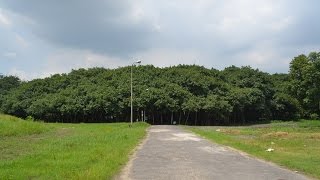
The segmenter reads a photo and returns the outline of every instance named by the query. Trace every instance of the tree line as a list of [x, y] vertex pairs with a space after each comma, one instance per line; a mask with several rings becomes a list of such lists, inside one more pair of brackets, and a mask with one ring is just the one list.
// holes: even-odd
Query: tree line
[[[269, 74], [248, 66], [242, 67], [231, 66], [220, 71], [195, 65], [181, 65], [163, 68], [155, 67], [151, 65], [133, 67], [133, 95], [134, 120], [144, 120], [152, 124], [169, 124], [173, 123], [191, 125], [222, 125], [255, 123], [272, 119], [283, 120], [290, 120], [300, 118], [307, 118], [318, 119], [320, 112], [320, 52], [312, 52], [308, 56], [302, 55], [295, 57], [290, 64], [290, 70], [288, 74]], [[74, 70], [67, 74], [56, 74], [44, 79], [37, 79], [25, 82], [16, 77], [0, 75], [0, 111], [24, 118], [29, 116], [49, 122], [65, 122], [69, 123], [90, 122], [130, 122], [130, 66], [115, 69], [95, 68]]]

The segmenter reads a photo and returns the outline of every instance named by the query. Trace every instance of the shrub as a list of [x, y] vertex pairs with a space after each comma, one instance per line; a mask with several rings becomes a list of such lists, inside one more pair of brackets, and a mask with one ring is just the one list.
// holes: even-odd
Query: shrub
[[319, 115], [315, 113], [314, 113], [310, 115], [310, 118], [313, 120], [319, 120]]
[[24, 119], [27, 121], [35, 121], [35, 120], [32, 116], [28, 116]]

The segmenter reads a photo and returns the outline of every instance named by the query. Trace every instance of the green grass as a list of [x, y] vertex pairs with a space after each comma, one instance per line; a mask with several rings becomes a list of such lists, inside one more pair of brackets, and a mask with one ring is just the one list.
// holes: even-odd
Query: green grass
[[[312, 121], [302, 120], [297, 122], [274, 122], [268, 125], [261, 125], [245, 127], [186, 127], [191, 131], [217, 143], [232, 147], [248, 153], [255, 156], [275, 163], [286, 167], [293, 170], [296, 170], [312, 177], [320, 179], [320, 121]], [[265, 152], [269, 148], [273, 148], [274, 152]]]
[[29, 135], [36, 134], [40, 134], [49, 130], [49, 128], [43, 123], [31, 123], [12, 116], [0, 114], [0, 138], [14, 136]]
[[103, 124], [51, 124], [25, 121], [8, 115], [0, 115], [0, 175], [1, 179], [110, 179], [119, 172], [121, 168], [128, 160], [129, 155], [146, 133], [147, 124], [143, 123], [135, 123], [131, 129], [127, 123]]

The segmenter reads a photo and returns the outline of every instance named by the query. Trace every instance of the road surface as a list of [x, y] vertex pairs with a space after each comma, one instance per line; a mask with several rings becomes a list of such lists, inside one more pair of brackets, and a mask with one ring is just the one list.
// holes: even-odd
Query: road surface
[[152, 126], [148, 131], [148, 135], [144, 143], [139, 147], [137, 151], [133, 156], [131, 160], [116, 179], [149, 180], [192, 180], [197, 179], [204, 180], [208, 179], [227, 180], [302, 180], [308, 179], [307, 177], [280, 167], [270, 163], [250, 157], [245, 154], [217, 144], [208, 141], [185, 130], [178, 126]]

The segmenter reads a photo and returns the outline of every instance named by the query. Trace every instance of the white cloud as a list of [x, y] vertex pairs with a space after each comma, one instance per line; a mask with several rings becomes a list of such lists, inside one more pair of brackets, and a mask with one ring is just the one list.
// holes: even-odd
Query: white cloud
[[9, 58], [15, 58], [17, 56], [16, 52], [7, 52], [3, 54], [4, 57]]
[[[86, 68], [99, 67], [112, 68], [116, 68], [120, 66], [124, 66], [129, 65], [124, 61], [118, 58], [96, 54], [90, 51], [86, 51], [66, 49], [60, 49], [54, 54], [49, 55], [42, 63], [42, 67], [36, 72], [32, 71], [27, 71], [27, 70], [15, 67], [11, 68], [8, 72], [9, 75], [17, 76], [23, 80], [31, 80], [37, 78], [42, 78], [49, 77], [52, 75], [59, 73], [59, 74], [64, 73], [69, 73], [73, 69]], [[14, 53], [7, 53], [6, 56], [14, 56]]]
[[143, 64], [151, 64], [158, 67], [164, 67], [173, 66], [179, 64], [200, 64], [200, 55], [196, 52], [190, 51], [184, 51], [169, 49], [153, 49], [148, 51], [136, 54], [135, 57], [141, 59]]
[[251, 67], [260, 69], [260, 70], [272, 73], [278, 72], [283, 69], [288, 69], [289, 65], [291, 59], [285, 55], [278, 52], [276, 48], [272, 46], [272, 43], [268, 42], [264, 42], [266, 43], [262, 43], [247, 51], [236, 53], [232, 58], [231, 63], [237, 66], [251, 66]]
[[[140, 58], [144, 64], [151, 64], [161, 67], [183, 64], [197, 64], [220, 69], [234, 64], [239, 66], [248, 65], [269, 72], [287, 72], [290, 60], [295, 56], [302, 53], [307, 53], [319, 46], [320, 39], [316, 35], [320, 27], [316, 9], [318, 3], [283, 0], [230, 0], [226, 1], [216, 0], [165, 0], [161, 1], [151, 0], [138, 0], [134, 2], [124, 1], [104, 1], [96, 0], [88, 2], [77, 2], [69, 1], [62, 4], [54, 1], [40, 3], [34, 0], [22, 3], [18, 0], [11, 0], [4, 3], [4, 9], [0, 10], [0, 26], [13, 24], [11, 28], [4, 29], [10, 36], [1, 36], [0, 49], [4, 49], [3, 52], [14, 52], [18, 54], [1, 54], [7, 57], [13, 57], [17, 55], [16, 60], [21, 62], [18, 67], [27, 67], [39, 71], [39, 77], [51, 76], [49, 74], [70, 72], [71, 69], [84, 68], [99, 66], [110, 68], [128, 65], [134, 60], [123, 57]], [[35, 65], [28, 64], [25, 60], [31, 60]], [[86, 11], [82, 11], [85, 6]]]
[[293, 24], [294, 20], [292, 16], [288, 16], [286, 17], [282, 17], [284, 18], [277, 20], [279, 21], [272, 22], [270, 25], [270, 29], [274, 31], [282, 31], [286, 29], [289, 25]]
[[65, 49], [61, 49], [52, 54], [51, 54], [45, 59], [43, 63], [44, 65], [38, 73], [29, 73], [15, 68], [10, 71], [10, 74], [14, 74], [24, 79], [29, 80], [33, 78], [41, 78], [48, 77], [54, 74], [69, 73], [72, 69], [87, 68], [97, 67], [112, 68], [116, 68], [125, 66], [129, 66], [136, 59], [140, 59], [144, 65], [149, 64], [160, 67], [164, 67], [173, 66], [179, 64], [201, 64], [201, 57], [195, 52], [187, 51], [183, 51], [164, 49], [154, 49], [145, 52], [133, 54], [131, 58], [127, 59], [98, 54], [92, 52], [88, 50], [83, 51], [81, 50]]
[[2, 9], [0, 7], [0, 25], [3, 25], [7, 27], [10, 27], [12, 23], [9, 18], [5, 15]]
[[284, 5], [280, 1], [268, 0], [255, 1], [247, 0], [230, 0], [232, 1], [227, 1], [221, 5], [217, 12], [213, 12], [212, 17], [216, 17], [217, 21], [208, 23], [207, 28], [211, 29], [211, 31], [218, 35], [224, 42], [232, 46], [239, 46], [250, 43], [253, 43], [257, 41], [263, 40], [271, 36], [275, 33], [285, 29], [290, 23], [292, 19], [286, 10]]
[[98, 54], [92, 52], [88, 50], [84, 51], [78, 50], [63, 49], [58, 51], [54, 54], [48, 56], [44, 68], [43, 75], [48, 76], [55, 73], [63, 73], [70, 72], [71, 69], [86, 68], [96, 67], [115, 68], [129, 65], [136, 59], [140, 59], [142, 62], [142, 64], [151, 64], [155, 66], [162, 67], [166, 67], [175, 65], [180, 64], [200, 64], [200, 57], [197, 52], [188, 51], [184, 51], [164, 49], [154, 49], [147, 51], [139, 53], [134, 54], [129, 58], [127, 59]]
[[18, 34], [15, 35], [15, 40], [17, 44], [23, 48], [25, 48], [29, 47], [29, 43], [21, 36]]
[[16, 67], [14, 67], [10, 69], [8, 73], [8, 75], [11, 75], [19, 77], [22, 80], [31, 80], [37, 78], [39, 78], [40, 77], [38, 73], [33, 73], [22, 70]]
[[116, 68], [120, 66], [122, 66], [129, 65], [123, 59], [115, 57], [93, 53], [92, 51], [86, 50], [61, 49], [54, 53], [55, 54], [50, 54], [45, 61], [43, 69], [41, 73], [41, 77], [47, 77], [53, 74], [60, 73], [67, 73], [71, 71], [73, 69], [86, 68], [99, 67], [112, 68]]

